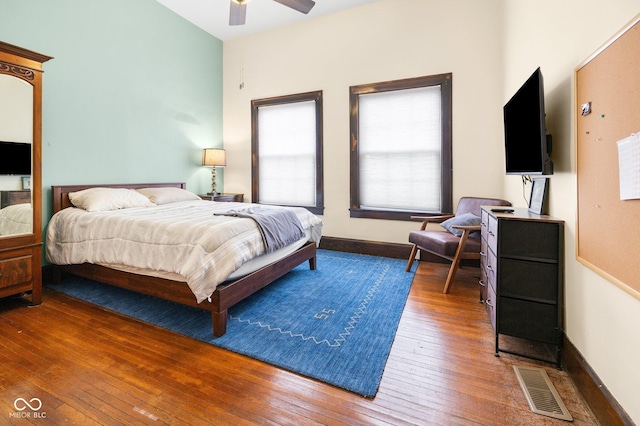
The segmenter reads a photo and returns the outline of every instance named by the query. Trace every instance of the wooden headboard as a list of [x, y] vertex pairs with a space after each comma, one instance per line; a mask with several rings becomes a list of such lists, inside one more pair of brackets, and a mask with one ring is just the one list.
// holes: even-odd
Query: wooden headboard
[[65, 208], [73, 207], [73, 204], [69, 201], [68, 193], [96, 187], [117, 188], [123, 188], [134, 189], [154, 187], [176, 187], [186, 189], [186, 183], [182, 182], [174, 182], [172, 183], [153, 183], [131, 184], [98, 184], [76, 185], [52, 186], [52, 194], [53, 198], [52, 211], [53, 214]]
[[30, 190], [11, 190], [7, 191], [0, 191], [0, 208], [2, 208], [13, 205], [17, 204], [28, 203], [32, 203], [32, 196]]

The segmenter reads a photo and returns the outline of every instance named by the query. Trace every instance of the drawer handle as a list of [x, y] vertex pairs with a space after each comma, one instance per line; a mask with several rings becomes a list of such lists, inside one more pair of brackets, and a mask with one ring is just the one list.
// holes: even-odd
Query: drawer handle
[[491, 231], [489, 231], [488, 234], [492, 236], [496, 235]]
[[484, 280], [480, 280], [478, 281], [480, 286], [485, 287], [486, 287], [486, 284], [482, 281]]
[[487, 264], [487, 268], [488, 270], [493, 272], [493, 269], [491, 264]]
[[481, 257], [486, 257], [486, 253], [483, 251], [481, 251], [480, 254]]
[[487, 305], [493, 308], [495, 306], [491, 303], [491, 299], [486, 299], [485, 302]]

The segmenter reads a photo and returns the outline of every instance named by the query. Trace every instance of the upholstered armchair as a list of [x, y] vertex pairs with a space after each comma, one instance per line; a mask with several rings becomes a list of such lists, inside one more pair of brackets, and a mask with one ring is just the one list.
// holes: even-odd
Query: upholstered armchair
[[[409, 242], [413, 244], [412, 250], [407, 264], [406, 271], [410, 271], [418, 250], [422, 250], [451, 261], [450, 269], [442, 292], [447, 294], [462, 259], [480, 259], [481, 238], [480, 234], [481, 206], [511, 206], [510, 202], [502, 199], [471, 197], [464, 197], [459, 200], [455, 215], [433, 216], [412, 216], [412, 219], [423, 221], [420, 230], [409, 232]], [[429, 223], [440, 223], [443, 229], [439, 230], [426, 229]]]

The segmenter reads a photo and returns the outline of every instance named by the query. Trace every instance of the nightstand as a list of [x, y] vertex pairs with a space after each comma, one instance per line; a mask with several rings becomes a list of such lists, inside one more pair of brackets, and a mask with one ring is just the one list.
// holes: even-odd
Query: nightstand
[[244, 194], [226, 193], [219, 193], [215, 195], [203, 194], [199, 194], [199, 197], [204, 200], [222, 202], [244, 202]]

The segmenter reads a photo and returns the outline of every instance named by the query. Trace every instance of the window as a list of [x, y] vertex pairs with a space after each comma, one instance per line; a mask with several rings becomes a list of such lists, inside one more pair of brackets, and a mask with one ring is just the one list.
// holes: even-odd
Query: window
[[451, 90], [452, 74], [445, 74], [350, 87], [351, 167], [351, 217], [408, 220], [412, 214], [421, 213], [433, 214], [452, 213], [451, 117], [452, 113]]
[[316, 91], [307, 93], [256, 100], [252, 100], [252, 201], [258, 203], [307, 207], [314, 214], [323, 214], [322, 123], [322, 91]]

